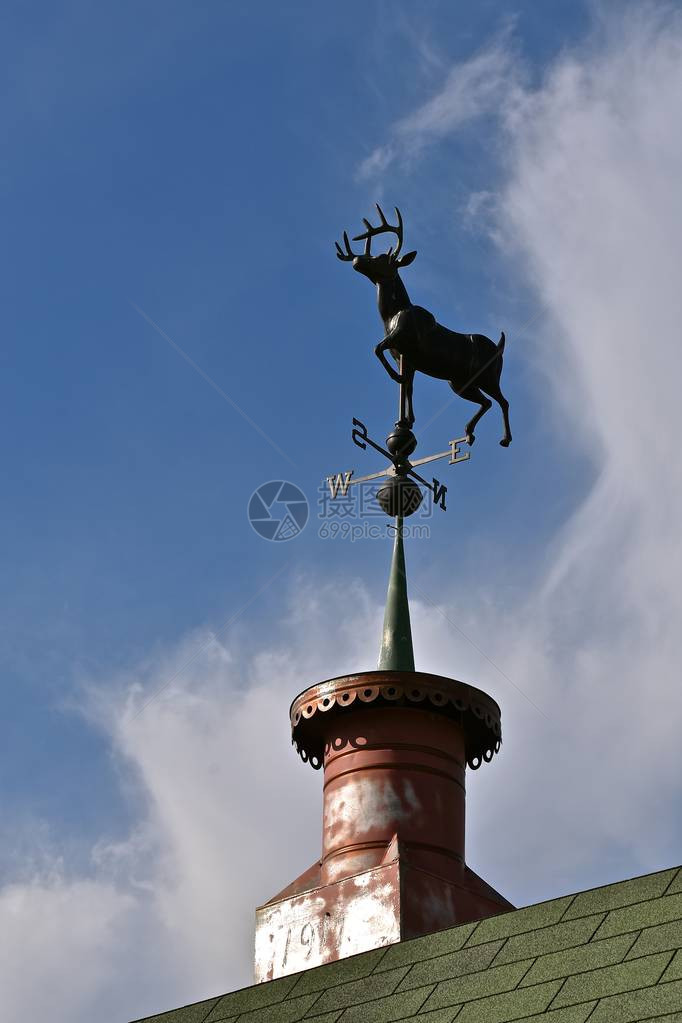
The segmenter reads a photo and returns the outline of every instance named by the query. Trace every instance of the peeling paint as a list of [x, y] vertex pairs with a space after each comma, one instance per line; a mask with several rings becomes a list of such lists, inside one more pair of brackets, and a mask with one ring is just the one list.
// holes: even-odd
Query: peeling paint
[[398, 864], [391, 864], [301, 895], [259, 908], [256, 914], [256, 954], [255, 981], [262, 982], [400, 940], [399, 877]]
[[344, 825], [360, 833], [369, 830], [388, 827], [393, 822], [408, 820], [421, 810], [421, 806], [413, 785], [408, 779], [400, 780], [401, 793], [390, 780], [380, 780], [362, 776], [355, 779], [343, 779], [342, 787], [328, 791], [325, 801], [325, 824], [330, 827]]
[[389, 885], [352, 900], [346, 908], [344, 921], [345, 939], [342, 947], [343, 955], [352, 955], [371, 947], [379, 947], [400, 940], [399, 907], [393, 904], [391, 897], [395, 894]]
[[468, 870], [462, 870], [458, 884], [411, 866], [399, 857], [390, 863], [260, 908], [256, 911], [256, 982], [270, 980], [365, 951], [469, 921], [506, 911], [514, 908]]

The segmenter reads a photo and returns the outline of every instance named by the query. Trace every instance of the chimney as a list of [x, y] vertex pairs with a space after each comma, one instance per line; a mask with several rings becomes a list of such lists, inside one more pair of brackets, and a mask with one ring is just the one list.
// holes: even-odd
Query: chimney
[[303, 761], [324, 772], [321, 858], [256, 911], [255, 980], [261, 982], [389, 944], [515, 908], [465, 863], [465, 772], [491, 760], [501, 744], [500, 708], [485, 692], [463, 682], [414, 670], [401, 519], [397, 522], [378, 670], [348, 675], [312, 685], [293, 700], [290, 711], [293, 744]]

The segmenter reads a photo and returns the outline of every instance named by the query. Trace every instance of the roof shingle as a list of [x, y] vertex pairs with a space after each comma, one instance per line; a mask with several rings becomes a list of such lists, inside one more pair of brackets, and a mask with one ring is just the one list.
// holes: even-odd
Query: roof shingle
[[682, 868], [676, 868], [571, 895], [372, 951], [138, 1021], [143, 1023], [411, 1023], [561, 1023], [614, 1023], [682, 1023]]

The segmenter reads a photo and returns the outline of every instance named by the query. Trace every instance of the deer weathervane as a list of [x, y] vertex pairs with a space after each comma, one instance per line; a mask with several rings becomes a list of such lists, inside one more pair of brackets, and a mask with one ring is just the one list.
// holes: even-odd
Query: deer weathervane
[[[344, 249], [336, 242], [337, 256], [376, 285], [379, 312], [386, 333], [374, 350], [391, 378], [399, 384], [399, 418], [386, 441], [387, 450], [369, 438], [366, 426], [357, 419], [353, 420], [352, 440], [363, 450], [368, 445], [388, 458], [391, 464], [383, 471], [353, 479], [353, 470], [327, 478], [332, 498], [346, 495], [349, 485], [389, 477], [377, 492], [377, 500], [386, 513], [399, 519], [416, 511], [423, 499], [417, 481], [430, 490], [435, 503], [444, 509], [447, 487], [434, 477], [431, 483], [415, 472], [414, 467], [449, 456], [451, 464], [467, 460], [471, 454], [461, 451], [462, 444], [473, 445], [475, 425], [492, 406], [491, 397], [500, 404], [505, 429], [500, 444], [506, 448], [511, 441], [507, 402], [499, 387], [505, 341], [504, 331], [497, 344], [483, 334], [461, 334], [442, 326], [428, 310], [412, 304], [399, 274], [400, 269], [411, 264], [418, 253], [412, 251], [402, 255], [403, 223], [400, 211], [395, 207], [397, 224], [388, 224], [381, 207], [377, 204], [380, 223], [375, 227], [364, 217], [365, 232], [354, 236], [353, 241], [365, 241], [364, 254], [353, 253], [347, 232], [343, 233]], [[418, 443], [412, 430], [415, 420], [413, 406], [413, 380], [416, 371], [447, 381], [455, 394], [479, 405], [479, 409], [466, 425], [464, 436], [450, 441], [448, 450], [416, 460], [409, 460]], [[398, 242], [386, 252], [371, 255], [372, 238], [385, 233], [395, 234]], [[397, 365], [397, 371], [386, 358], [387, 350]]]
[[[505, 341], [504, 331], [497, 344], [484, 335], [457, 333], [439, 324], [428, 310], [412, 304], [399, 275], [399, 269], [412, 263], [417, 254], [414, 250], [400, 257], [403, 238], [403, 224], [400, 212], [396, 207], [397, 225], [388, 224], [380, 206], [376, 204], [381, 223], [375, 228], [363, 217], [366, 231], [354, 237], [354, 241], [366, 241], [363, 255], [353, 253], [346, 231], [343, 235], [345, 251], [336, 242], [337, 256], [341, 261], [352, 261], [353, 268], [376, 285], [379, 312], [386, 332], [374, 351], [393, 380], [404, 386], [404, 400], [401, 406], [401, 420], [410, 428], [414, 423], [412, 396], [414, 375], [417, 370], [435, 378], [447, 380], [455, 394], [480, 405], [479, 410], [464, 428], [468, 444], [474, 443], [474, 427], [493, 404], [486, 395], [493, 398], [501, 407], [504, 423], [504, 435], [500, 443], [506, 447], [511, 441], [507, 402], [499, 387]], [[386, 232], [397, 235], [397, 244], [386, 252], [376, 255], [371, 254], [371, 239]], [[385, 354], [388, 349], [399, 366], [402, 355], [402, 366], [399, 373], [389, 364]]]

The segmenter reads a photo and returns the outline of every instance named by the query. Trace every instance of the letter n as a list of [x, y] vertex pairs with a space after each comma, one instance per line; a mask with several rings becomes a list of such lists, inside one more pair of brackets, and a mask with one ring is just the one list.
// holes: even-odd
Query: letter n
[[446, 510], [446, 506], [445, 499], [447, 491], [447, 486], [441, 483], [435, 478], [433, 478], [433, 488], [432, 486], [434, 505], [439, 505], [441, 509]]

